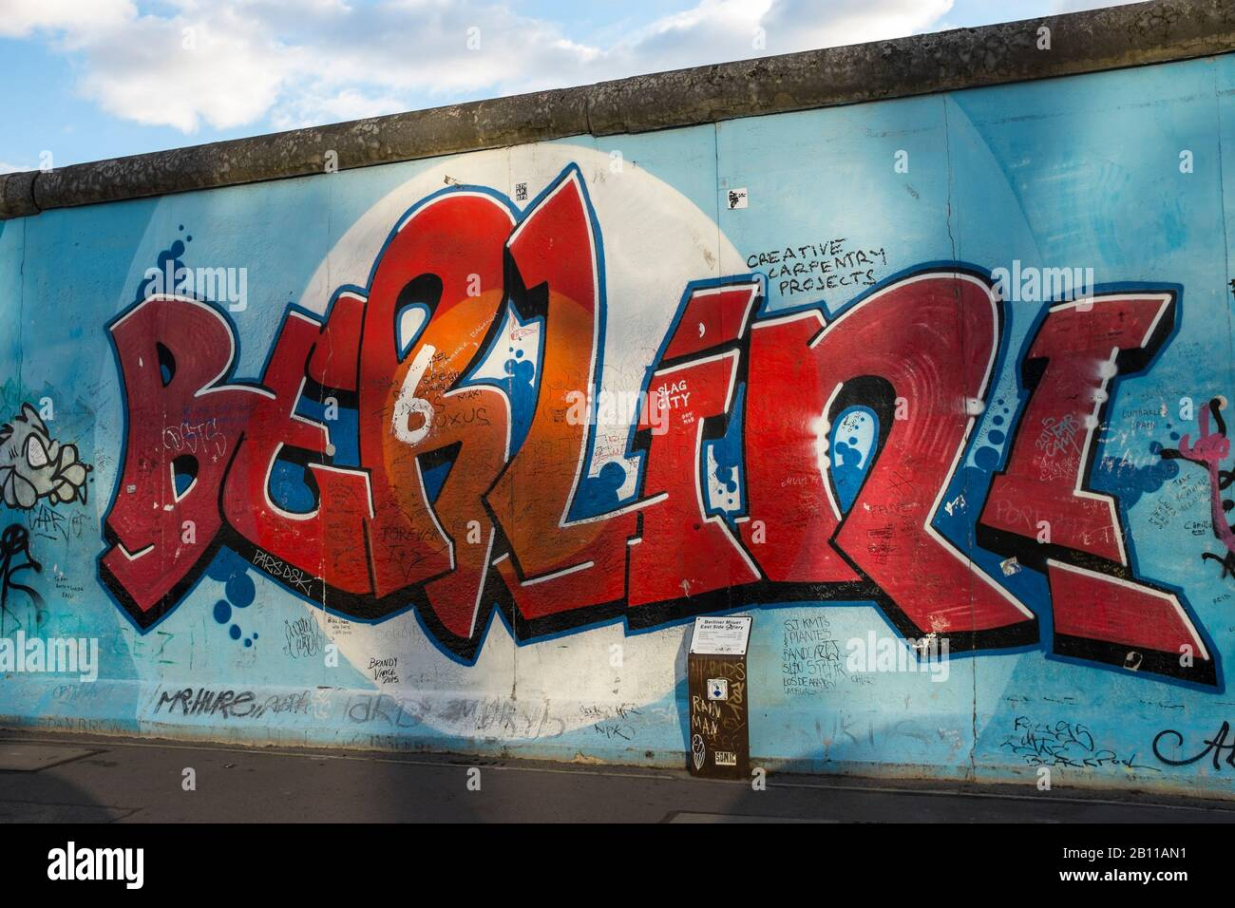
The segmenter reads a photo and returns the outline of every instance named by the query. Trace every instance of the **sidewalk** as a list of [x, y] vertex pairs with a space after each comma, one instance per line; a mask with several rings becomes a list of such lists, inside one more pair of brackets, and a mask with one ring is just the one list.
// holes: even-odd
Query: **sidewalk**
[[[685, 772], [423, 755], [408, 756], [317, 750], [268, 750], [147, 740], [0, 732], [0, 822], [611, 822], [848, 822], [1206, 823], [1235, 821], [1235, 804], [1132, 794], [1117, 800], [1110, 794], [988, 786], [949, 787], [941, 783], [876, 782], [828, 777], [770, 774], [764, 791], [753, 791], [749, 783], [696, 780]], [[186, 767], [196, 772], [196, 792], [181, 788]], [[480, 769], [480, 791], [468, 790], [469, 768]]]

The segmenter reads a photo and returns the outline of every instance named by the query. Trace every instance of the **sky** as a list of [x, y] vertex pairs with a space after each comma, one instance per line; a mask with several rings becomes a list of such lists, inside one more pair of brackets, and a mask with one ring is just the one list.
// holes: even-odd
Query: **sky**
[[0, 75], [5, 85], [5, 109], [0, 119], [0, 173], [71, 164], [549, 88], [573, 86], [644, 73], [1118, 5], [1116, 0], [545, 0], [0, 0]]

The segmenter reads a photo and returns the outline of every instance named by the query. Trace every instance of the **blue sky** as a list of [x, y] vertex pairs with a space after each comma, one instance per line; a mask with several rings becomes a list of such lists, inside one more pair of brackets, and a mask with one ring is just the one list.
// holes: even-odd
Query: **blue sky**
[[0, 172], [69, 164], [533, 90], [589, 83], [647, 72], [1034, 17], [1115, 4], [1114, 0], [577, 0], [87, 0], [0, 0], [0, 74], [8, 88], [0, 139]]

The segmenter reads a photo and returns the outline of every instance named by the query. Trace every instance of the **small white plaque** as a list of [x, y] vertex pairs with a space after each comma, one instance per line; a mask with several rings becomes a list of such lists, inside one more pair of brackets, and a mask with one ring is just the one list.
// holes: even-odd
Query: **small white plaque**
[[749, 200], [748, 190], [745, 188], [730, 189], [725, 191], [725, 199], [728, 210], [747, 209]]
[[699, 655], [733, 655], [742, 656], [746, 654], [752, 622], [752, 617], [696, 617], [690, 652]]

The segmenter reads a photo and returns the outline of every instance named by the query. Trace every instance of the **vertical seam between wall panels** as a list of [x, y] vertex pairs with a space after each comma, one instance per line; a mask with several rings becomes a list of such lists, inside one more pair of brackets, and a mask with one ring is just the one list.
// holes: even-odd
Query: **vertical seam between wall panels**
[[[712, 184], [713, 205], [715, 213], [714, 222], [716, 229], [716, 253], [714, 278], [719, 280], [726, 272], [722, 258], [723, 232], [720, 222], [721, 210], [720, 201], [719, 131], [721, 123], [715, 120], [711, 125], [713, 129], [713, 147], [714, 169]], [[732, 586], [726, 586], [727, 607], [733, 607]], [[688, 756], [690, 749], [690, 733], [684, 743]], [[695, 456], [702, 456], [702, 451], [697, 451]], [[705, 494], [702, 488], [698, 491], [701, 496]], [[653, 363], [653, 370], [660, 364]], [[705, 483], [701, 477], [700, 484]], [[689, 664], [686, 671], [689, 673]], [[744, 396], [744, 407], [746, 401]]]
[[[952, 226], [953, 169], [950, 139], [950, 122], [948, 114], [948, 93], [941, 96], [943, 114], [946, 179], [946, 207], [945, 224], [947, 230], [953, 267], [958, 263], [958, 253], [956, 240]], [[977, 716], [977, 679], [978, 665], [976, 659], [970, 659], [972, 687], [970, 767], [970, 777], [976, 779]], [[974, 588], [973, 570], [979, 569], [974, 563], [972, 553], [974, 543], [968, 531], [965, 538], [966, 550], [964, 554], [969, 568], [969, 603], [972, 617]], [[960, 336], [962, 363], [965, 362], [968, 338], [965, 329], [965, 324], [958, 307], [957, 319]], [[990, 384], [998, 378], [993, 374], [988, 377], [986, 390], [990, 392]], [[959, 290], [954, 279], [953, 286], [959, 304]], [[936, 516], [933, 512], [927, 519], [933, 523]], [[968, 409], [968, 399], [964, 403]], [[996, 344], [1001, 339], [996, 337]]]
[[[325, 259], [326, 285], [325, 289], [326, 305], [319, 330], [319, 340], [325, 330], [329, 319], [333, 312], [334, 296], [333, 289], [334, 285], [331, 273], [332, 231], [331, 217], [333, 198], [333, 185], [328, 179], [338, 174], [328, 173], [325, 219]], [[322, 622], [329, 626], [327, 604], [327, 583], [323, 581], [321, 585], [322, 599]], [[359, 369], [357, 371], [356, 407], [359, 416]], [[327, 367], [333, 358], [333, 342], [327, 348]], [[335, 448], [334, 436], [328, 427], [331, 448]], [[357, 357], [359, 358], [359, 339], [357, 345]], [[299, 304], [304, 305], [305, 300], [301, 299]], [[357, 423], [359, 435], [359, 418]], [[369, 494], [371, 499], [372, 493], [370, 489]]]
[[713, 203], [715, 211], [715, 218], [717, 246], [717, 278], [723, 274], [723, 267], [720, 260], [723, 232], [720, 222], [721, 208], [719, 203], [720, 179], [719, 154], [719, 138], [720, 122], [712, 123], [713, 131], [714, 172], [713, 187]]
[[[514, 592], [511, 590], [511, 606], [509, 619], [512, 648], [510, 701], [517, 702], [519, 641], [517, 617], [518, 604], [514, 600]], [[501, 290], [502, 295], [495, 319], [502, 319], [498, 329], [499, 333], [505, 326], [506, 320], [513, 317], [515, 308], [513, 303], [508, 304], [508, 299], [511, 295], [506, 284], [505, 271], [506, 251], [510, 238], [509, 233], [503, 246], [503, 272]], [[481, 654], [489, 635], [489, 630], [492, 626], [493, 612], [501, 609], [494, 603], [483, 619], [485, 623], [472, 655], [473, 665], [480, 661]], [[513, 159], [517, 146], [506, 146], [502, 151], [506, 157], [507, 171], [506, 185], [502, 189], [503, 196], [508, 199], [514, 187]], [[492, 561], [493, 550], [491, 547], [486, 557], [486, 563], [481, 582], [480, 596], [484, 598], [494, 567]], [[538, 356], [537, 371], [543, 367], [545, 350], [544, 338], [545, 330], [543, 327]], [[501, 470], [505, 473], [506, 466], [513, 461], [516, 453], [512, 444], [507, 444], [507, 460]], [[518, 212], [519, 223], [522, 223], [527, 207], [526, 203]], [[511, 485], [512, 513], [514, 513], [514, 485], [513, 480]], [[535, 407], [539, 406], [539, 385], [534, 389], [536, 393]], [[475, 627], [482, 620], [478, 611], [473, 620]], [[497, 525], [490, 529], [492, 539], [496, 536]], [[529, 146], [522, 147], [529, 147], [529, 154], [534, 157], [535, 151]], [[477, 609], [485, 608], [486, 603], [481, 603]], [[514, 387], [512, 380], [510, 387], [512, 396]], [[592, 135], [593, 149], [597, 143]], [[585, 436], [584, 445], [591, 441]], [[479, 355], [483, 357], [486, 351], [481, 350]], [[527, 441], [525, 435], [520, 445]], [[545, 326], [548, 321], [546, 309]], [[518, 200], [514, 199], [514, 204], [518, 205]], [[590, 133], [590, 119], [588, 124]], [[546, 713], [548, 708], [546, 701]]]
[[17, 342], [17, 355], [18, 365], [16, 378], [17, 382], [17, 389], [19, 396], [24, 395], [22, 384], [22, 371], [24, 363], [24, 348], [22, 342], [22, 336], [24, 324], [24, 289], [25, 279], [24, 274], [27, 246], [27, 225], [30, 217], [22, 217], [21, 257], [19, 269], [19, 308]]
[[[1235, 293], [1235, 286], [1231, 285], [1230, 249], [1223, 153], [1223, 135], [1221, 111], [1221, 93], [1219, 89], [1219, 64], [1214, 60], [1213, 66], [1219, 193], [1219, 200], [1223, 234], [1224, 273], [1220, 287], [1220, 297], [1227, 316], [1227, 340], [1228, 348], [1227, 371], [1230, 378], [1230, 364], [1235, 362], [1235, 325], [1232, 321], [1232, 301], [1230, 295]], [[1219, 672], [1218, 683], [1225, 684]], [[1178, 319], [1182, 323], [1182, 313]], [[1184, 708], [1187, 713], [1186, 702]]]

